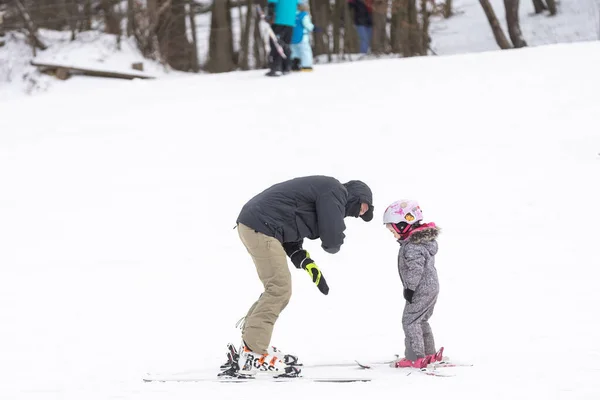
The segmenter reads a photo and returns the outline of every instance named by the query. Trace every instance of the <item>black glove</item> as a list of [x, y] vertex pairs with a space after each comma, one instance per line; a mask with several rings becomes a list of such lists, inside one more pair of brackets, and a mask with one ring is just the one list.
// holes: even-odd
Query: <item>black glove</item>
[[305, 250], [301, 248], [302, 242], [296, 242], [294, 243], [284, 243], [283, 245], [284, 249], [290, 258], [296, 268], [306, 270], [313, 282], [323, 294], [327, 295], [329, 291], [329, 288], [320, 270], [313, 260], [310, 257], [309, 253]]
[[414, 296], [414, 291], [407, 288], [405, 288], [403, 292], [403, 294], [404, 298], [407, 302], [412, 304], [413, 294]]
[[309, 258], [306, 259], [311, 261], [307, 263], [305, 269], [308, 273], [311, 278], [323, 295], [327, 295], [329, 291], [329, 288], [324, 277], [323, 277], [321, 272], [317, 265]]

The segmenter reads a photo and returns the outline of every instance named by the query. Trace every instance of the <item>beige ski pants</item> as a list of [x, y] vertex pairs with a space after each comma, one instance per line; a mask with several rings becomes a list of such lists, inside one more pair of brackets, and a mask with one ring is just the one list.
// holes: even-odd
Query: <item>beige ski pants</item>
[[264, 291], [256, 302], [252, 305], [247, 313], [242, 330], [242, 337], [246, 345], [254, 352], [261, 354], [265, 354], [270, 343], [275, 323], [281, 312], [287, 305], [290, 299], [292, 291], [291, 275], [287, 262], [287, 256], [280, 242], [276, 239], [263, 234], [242, 224], [238, 224], [238, 231], [240, 238], [253, 260], [259, 277], [264, 287]]

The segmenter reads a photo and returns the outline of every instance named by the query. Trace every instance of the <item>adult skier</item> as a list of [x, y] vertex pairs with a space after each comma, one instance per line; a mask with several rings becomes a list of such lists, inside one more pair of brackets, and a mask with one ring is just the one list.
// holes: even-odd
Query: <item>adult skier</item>
[[327, 176], [308, 176], [293, 179], [273, 185], [249, 200], [243, 207], [237, 219], [237, 225], [239, 236], [255, 264], [258, 275], [265, 290], [247, 312], [242, 327], [242, 343], [236, 368], [238, 373], [252, 375], [259, 371], [265, 371], [284, 376], [293, 376], [301, 372], [296, 368], [290, 369], [284, 362], [282, 355], [270, 346], [271, 337], [277, 319], [290, 300], [292, 287], [291, 276], [287, 261], [288, 256], [296, 268], [305, 270], [322, 293], [328, 295], [329, 288], [318, 266], [303, 247], [303, 239], [321, 239], [321, 247], [328, 253], [335, 254], [340, 250], [345, 238], [344, 217], [361, 217], [365, 222], [373, 219], [373, 201], [371, 189], [362, 181], [354, 180], [342, 184], [337, 179]]

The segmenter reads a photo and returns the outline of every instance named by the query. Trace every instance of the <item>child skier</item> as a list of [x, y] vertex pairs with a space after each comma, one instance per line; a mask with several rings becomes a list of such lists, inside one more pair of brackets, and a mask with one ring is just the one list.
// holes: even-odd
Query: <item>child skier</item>
[[313, 54], [310, 42], [309, 33], [315, 29], [311, 19], [308, 6], [304, 1], [298, 5], [298, 9], [296, 15], [296, 24], [293, 33], [291, 43], [291, 48], [292, 70], [296, 71], [300, 70], [306, 72], [312, 71]]
[[408, 200], [401, 200], [393, 203], [385, 210], [383, 222], [400, 244], [398, 259], [398, 269], [404, 289], [403, 294], [406, 301], [402, 319], [402, 323], [405, 336], [405, 357], [395, 362], [395, 367], [399, 368], [404, 367], [425, 368], [428, 364], [442, 360], [443, 347], [436, 353], [433, 333], [428, 322], [433, 313], [439, 291], [439, 286], [437, 272], [435, 266], [435, 255], [438, 250], [437, 237], [440, 229], [433, 223], [423, 223], [423, 217], [421, 209], [416, 201]]

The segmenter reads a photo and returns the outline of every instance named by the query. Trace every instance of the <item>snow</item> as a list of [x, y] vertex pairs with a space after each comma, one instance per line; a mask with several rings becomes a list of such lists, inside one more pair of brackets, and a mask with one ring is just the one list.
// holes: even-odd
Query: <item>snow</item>
[[[97, 85], [90, 94], [62, 91], [5, 101], [1, 107], [0, 164], [0, 377], [0, 399], [227, 399], [251, 395], [282, 395], [289, 399], [440, 396], [465, 399], [597, 399], [600, 395], [596, 360], [600, 353], [597, 313], [600, 258], [595, 230], [600, 221], [598, 179], [600, 170], [598, 42], [456, 56], [370, 61], [323, 66], [318, 71], [269, 80], [259, 71]], [[316, 240], [305, 244], [329, 281], [330, 295], [324, 298], [303, 271], [293, 270], [293, 298], [277, 323], [272, 343], [308, 363], [383, 360], [403, 351], [401, 287], [396, 268], [397, 244], [379, 221], [386, 206], [401, 197], [418, 199], [427, 219], [442, 227], [437, 264], [442, 290], [431, 322], [437, 343], [454, 360], [473, 363], [475, 367], [453, 371], [458, 376], [442, 379], [389, 370], [359, 372], [377, 378], [370, 383], [338, 384], [299, 382], [272, 386], [257, 381], [238, 386], [215, 383], [142, 383], [145, 372], [215, 372], [223, 361], [227, 342], [240, 343], [235, 323], [262, 292], [254, 268], [233, 227], [240, 208], [252, 195], [281, 180], [311, 174], [327, 174], [344, 181], [361, 178], [374, 191], [375, 219], [369, 223], [347, 218], [346, 242], [338, 255], [324, 254]], [[361, 85], [347, 84], [361, 75]]]
[[[600, 39], [600, 0], [561, 0], [557, 2], [558, 15], [550, 17], [548, 12], [541, 14], [535, 14], [532, 0], [520, 0], [520, 23], [524, 38], [529, 46], [597, 40]], [[432, 46], [436, 53], [441, 55], [488, 51], [499, 49], [498, 48], [488, 21], [478, 0], [453, 0], [455, 14], [451, 19], [436, 18], [431, 26]], [[491, 4], [507, 38], [508, 34], [504, 5], [504, 0], [490, 0]]]
[[[187, 75], [173, 70], [158, 63], [144, 58], [137, 48], [133, 38], [122, 38], [119, 46], [115, 36], [94, 31], [89, 31], [78, 33], [75, 40], [71, 41], [71, 33], [47, 30], [40, 30], [40, 36], [49, 49], [42, 51], [37, 49], [35, 58], [25, 35], [17, 32], [10, 32], [6, 35], [4, 47], [0, 47], [0, 101], [8, 100], [28, 94], [40, 94], [57, 91], [92, 89], [104, 84], [113, 85], [114, 81], [104, 78], [75, 76], [64, 82], [46, 74], [40, 73], [36, 67], [29, 65], [32, 59], [39, 63], [60, 64], [76, 67], [119, 72], [135, 73], [139, 75], [147, 75], [164, 79]], [[132, 69], [131, 64], [142, 61], [144, 69], [142, 72]]]

